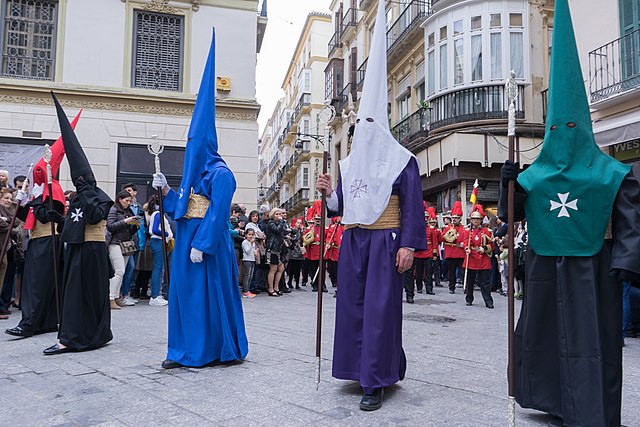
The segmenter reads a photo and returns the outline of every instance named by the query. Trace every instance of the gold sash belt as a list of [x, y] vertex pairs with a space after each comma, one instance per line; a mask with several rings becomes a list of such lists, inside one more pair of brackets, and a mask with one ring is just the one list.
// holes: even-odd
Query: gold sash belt
[[[30, 239], [35, 239], [45, 237], [51, 237], [51, 226], [49, 222], [44, 224], [36, 220], [33, 229], [30, 230]], [[58, 234], [57, 230], [57, 226], [54, 226], [55, 234]]]
[[210, 204], [210, 202], [205, 196], [197, 194], [191, 193], [189, 196], [187, 212], [183, 217], [187, 219], [192, 219], [196, 218], [200, 219], [204, 218]]
[[359, 228], [371, 230], [380, 230], [396, 228], [400, 228], [401, 224], [400, 218], [401, 220], [400, 200], [397, 195], [392, 195], [387, 206], [377, 221], [370, 225], [358, 224], [344, 224], [345, 230], [346, 230], [358, 227]]
[[97, 224], [85, 224], [85, 235], [84, 242], [105, 242], [106, 221], [103, 220]]

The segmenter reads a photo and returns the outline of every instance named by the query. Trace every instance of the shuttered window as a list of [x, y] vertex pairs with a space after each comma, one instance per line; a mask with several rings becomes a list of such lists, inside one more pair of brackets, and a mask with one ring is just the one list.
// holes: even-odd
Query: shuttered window
[[182, 91], [183, 70], [184, 16], [136, 10], [134, 14], [134, 34], [132, 82], [132, 86], [136, 88], [151, 89], [169, 91]]
[[0, 6], [2, 17], [0, 38], [2, 42], [1, 76], [34, 80], [54, 80], [56, 34], [57, 30], [57, 16], [58, 4], [57, 0], [3, 0]]

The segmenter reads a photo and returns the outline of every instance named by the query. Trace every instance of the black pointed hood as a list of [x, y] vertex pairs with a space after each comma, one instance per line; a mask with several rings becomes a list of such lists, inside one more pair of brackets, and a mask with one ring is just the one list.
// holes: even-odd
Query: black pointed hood
[[64, 111], [53, 92], [51, 93], [56, 109], [65, 152], [70, 166], [71, 179], [75, 182], [80, 176], [94, 176], [88, 160], [84, 152]]

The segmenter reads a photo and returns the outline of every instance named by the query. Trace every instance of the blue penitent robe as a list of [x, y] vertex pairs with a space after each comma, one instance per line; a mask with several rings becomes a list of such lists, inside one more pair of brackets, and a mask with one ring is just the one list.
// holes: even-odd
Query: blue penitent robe
[[[196, 194], [204, 195], [211, 202], [204, 219], [178, 219], [169, 290], [168, 343], [167, 358], [186, 366], [202, 366], [215, 361], [226, 362], [245, 358], [248, 352], [248, 343], [245, 330], [241, 297], [238, 285], [238, 274], [232, 241], [227, 226], [229, 207], [237, 184], [232, 173], [227, 167], [218, 167], [204, 175], [194, 189]], [[180, 196], [171, 189], [163, 201], [163, 208], [172, 217]], [[194, 263], [189, 259], [192, 246], [204, 253], [202, 263]]]

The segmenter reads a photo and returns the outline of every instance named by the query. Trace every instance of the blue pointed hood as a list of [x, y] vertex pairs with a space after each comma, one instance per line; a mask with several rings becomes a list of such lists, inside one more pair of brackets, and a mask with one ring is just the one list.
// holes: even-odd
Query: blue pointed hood
[[178, 192], [179, 198], [176, 208], [175, 215], [176, 220], [180, 218], [186, 213], [188, 205], [188, 196], [198, 185], [202, 176], [218, 167], [227, 166], [218, 152], [218, 144], [215, 119], [216, 119], [216, 100], [215, 96], [216, 86], [215, 63], [215, 28], [212, 35], [212, 41], [196, 101], [191, 121], [186, 148], [182, 181]]

